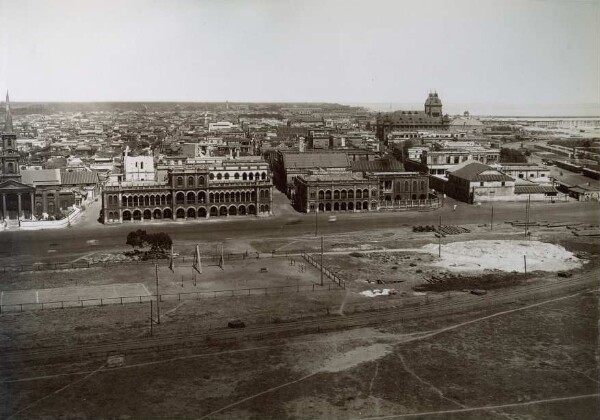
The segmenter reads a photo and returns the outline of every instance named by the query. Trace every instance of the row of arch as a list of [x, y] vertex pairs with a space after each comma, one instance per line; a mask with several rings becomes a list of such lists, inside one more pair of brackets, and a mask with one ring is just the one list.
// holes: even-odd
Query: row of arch
[[[193, 207], [184, 208], [180, 207], [176, 209], [174, 215], [170, 208], [165, 208], [122, 210], [122, 221], [136, 221], [158, 219], [181, 219], [200, 218], [224, 216], [251, 215], [256, 215], [257, 207], [253, 204], [250, 205], [212, 206], [208, 208], [202, 207], [197, 208]], [[118, 211], [108, 211], [107, 218], [109, 222], [115, 222], [120, 220]], [[270, 209], [269, 205], [260, 205], [258, 208], [260, 213], [268, 213]]]
[[[210, 173], [208, 177], [211, 180], [231, 180], [229, 179], [247, 181], [262, 180], [266, 180], [268, 176], [266, 172], [235, 172], [232, 177], [228, 172], [223, 174], [219, 172], [215, 175], [214, 173]], [[187, 183], [186, 187], [205, 186], [205, 182], [206, 180], [204, 176], [187, 176]], [[177, 176], [175, 186], [184, 186], [184, 180], [186, 180], [185, 176]]]
[[[210, 203], [221, 203], [240, 202], [257, 201], [257, 191], [250, 191], [212, 192], [208, 194], [204, 191], [196, 192], [191, 191], [187, 193], [180, 191], [175, 194], [175, 204]], [[121, 199], [121, 205], [125, 207], [152, 206], [163, 206], [172, 204], [172, 194], [123, 195]], [[118, 195], [107, 195], [108, 206], [110, 207], [119, 205]], [[270, 191], [267, 189], [261, 189], [258, 196], [261, 200], [270, 199]]]
[[[318, 206], [319, 212], [330, 211], [346, 211], [365, 210], [369, 210], [369, 204], [368, 200], [363, 202], [345, 202], [337, 203], [339, 202], [331, 203], [319, 203]], [[370, 209], [376, 211], [378, 202], [372, 201]], [[315, 204], [311, 204], [311, 211], [315, 211], [314, 205]]]
[[[344, 199], [365, 198], [369, 198], [369, 189], [345, 190], [346, 189], [338, 190], [337, 189], [332, 191], [330, 190], [318, 190], [318, 196], [319, 200]], [[377, 195], [377, 189], [372, 189], [371, 196], [373, 197]]]

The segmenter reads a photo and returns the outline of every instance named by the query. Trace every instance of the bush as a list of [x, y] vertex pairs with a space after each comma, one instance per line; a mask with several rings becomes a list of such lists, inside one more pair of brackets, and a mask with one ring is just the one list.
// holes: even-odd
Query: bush
[[158, 254], [164, 254], [172, 247], [172, 240], [168, 234], [163, 232], [153, 233], [148, 234], [145, 230], [140, 229], [130, 232], [127, 236], [126, 244], [131, 246], [135, 249], [136, 247], [141, 248], [150, 247], [150, 250], [145, 253], [150, 254], [154, 257]]
[[363, 254], [358, 252], [353, 252], [349, 254], [351, 257], [363, 257]]

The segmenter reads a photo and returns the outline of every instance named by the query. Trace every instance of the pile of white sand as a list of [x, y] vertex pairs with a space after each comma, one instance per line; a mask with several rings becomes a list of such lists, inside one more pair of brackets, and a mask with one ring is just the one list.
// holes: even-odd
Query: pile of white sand
[[362, 295], [368, 297], [385, 296], [389, 295], [389, 294], [392, 289], [386, 289], [378, 290], [380, 289], [376, 289], [372, 290], [367, 290], [359, 293]]
[[[582, 266], [582, 261], [561, 246], [538, 241], [518, 240], [474, 240], [467, 242], [453, 242], [442, 246], [441, 253], [441, 260], [433, 263], [433, 265], [446, 268], [452, 271], [470, 271], [499, 270], [509, 272], [515, 271], [524, 272], [524, 256], [526, 256], [527, 271], [557, 271], [574, 269]], [[438, 255], [438, 244], [427, 244], [421, 250], [431, 254]]]

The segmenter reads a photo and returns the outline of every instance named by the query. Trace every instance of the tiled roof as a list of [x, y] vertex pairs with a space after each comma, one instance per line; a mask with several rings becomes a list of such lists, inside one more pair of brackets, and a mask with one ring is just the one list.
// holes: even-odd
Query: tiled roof
[[346, 153], [285, 153], [284, 151], [283, 156], [284, 165], [286, 169], [328, 168], [345, 168], [350, 166], [350, 164]]
[[398, 161], [394, 159], [380, 159], [371, 161], [364, 160], [352, 161], [351, 163], [352, 171], [361, 172], [400, 172], [404, 170], [403, 165]]
[[539, 185], [535, 184], [533, 185], [516, 185], [514, 190], [515, 194], [528, 194], [549, 193], [556, 193], [557, 191], [555, 187], [547, 185]]
[[484, 182], [501, 181], [513, 181], [513, 179], [507, 175], [495, 170], [487, 165], [474, 161], [458, 169], [451, 172], [452, 176], [471, 181], [479, 182], [484, 181]]
[[61, 185], [95, 184], [99, 182], [98, 173], [94, 171], [70, 171], [72, 172], [65, 171], [61, 171]]
[[40, 170], [21, 170], [21, 179], [22, 183], [29, 185], [37, 186], [50, 185], [61, 185], [61, 173], [59, 169], [44, 169]]

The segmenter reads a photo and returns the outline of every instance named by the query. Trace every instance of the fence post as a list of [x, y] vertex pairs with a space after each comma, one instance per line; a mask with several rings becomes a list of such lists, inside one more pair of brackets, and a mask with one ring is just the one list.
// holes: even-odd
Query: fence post
[[24, 311], [23, 310], [23, 304], [20, 304], [20, 312]]
[[64, 309], [64, 301], [61, 301], [61, 309]]
[[123, 299], [124, 298], [120, 297], [120, 302], [121, 306], [123, 303]]

